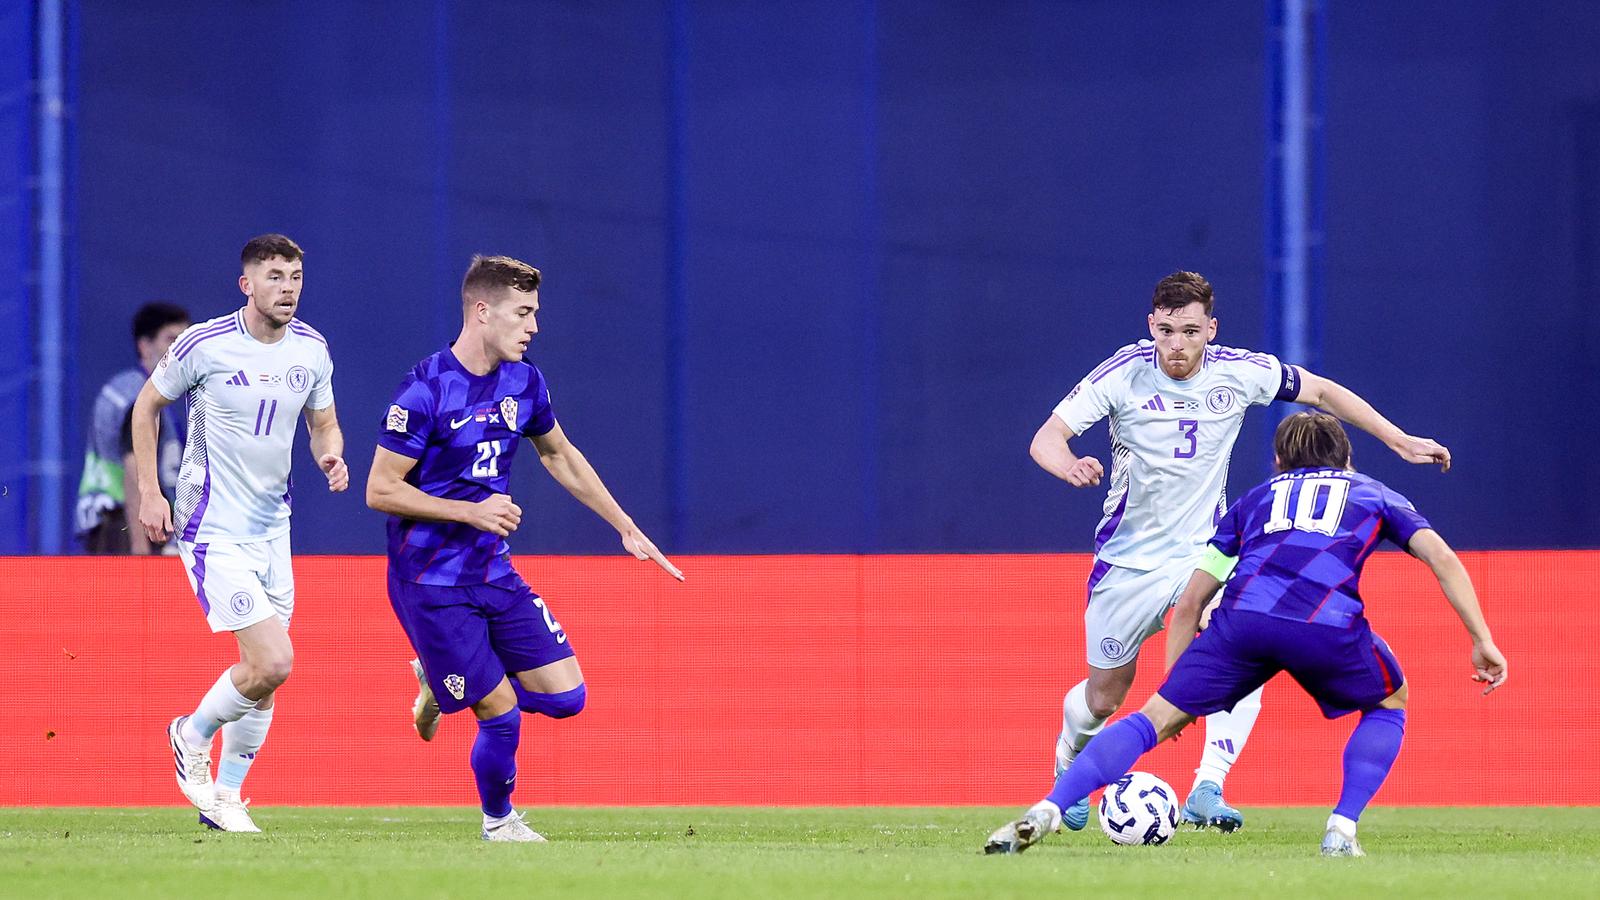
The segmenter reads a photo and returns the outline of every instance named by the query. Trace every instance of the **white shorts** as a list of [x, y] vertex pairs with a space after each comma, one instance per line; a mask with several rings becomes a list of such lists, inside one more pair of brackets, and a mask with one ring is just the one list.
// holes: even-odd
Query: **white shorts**
[[188, 577], [213, 632], [237, 631], [276, 615], [287, 628], [295, 605], [289, 533], [276, 538], [248, 543], [193, 543], [178, 541], [178, 548]]
[[1117, 668], [1135, 660], [1143, 641], [1163, 630], [1165, 614], [1174, 606], [1195, 570], [1200, 556], [1184, 558], [1149, 571], [1124, 568], [1097, 560], [1089, 582], [1089, 593], [1085, 616], [1087, 662], [1100, 670]]

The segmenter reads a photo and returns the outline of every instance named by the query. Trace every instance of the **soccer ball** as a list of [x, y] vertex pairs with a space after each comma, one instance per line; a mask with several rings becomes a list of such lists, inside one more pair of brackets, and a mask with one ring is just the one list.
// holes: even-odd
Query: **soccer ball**
[[1114, 843], [1126, 845], [1157, 845], [1165, 843], [1175, 832], [1178, 819], [1178, 804], [1173, 790], [1167, 783], [1153, 775], [1143, 772], [1131, 772], [1106, 787], [1099, 809], [1099, 822], [1103, 831]]

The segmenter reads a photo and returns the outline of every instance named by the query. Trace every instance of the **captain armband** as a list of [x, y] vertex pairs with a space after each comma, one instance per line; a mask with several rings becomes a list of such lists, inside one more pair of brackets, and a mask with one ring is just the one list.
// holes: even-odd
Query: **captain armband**
[[1237, 558], [1229, 556], [1212, 545], [1208, 545], [1202, 558], [1196, 568], [1209, 574], [1219, 582], [1225, 582], [1237, 564]]

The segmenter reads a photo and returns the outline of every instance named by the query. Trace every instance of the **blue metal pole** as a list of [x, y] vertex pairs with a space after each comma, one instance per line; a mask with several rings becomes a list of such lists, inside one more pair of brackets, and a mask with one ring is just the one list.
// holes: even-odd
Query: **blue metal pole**
[[1272, 348], [1285, 362], [1317, 367], [1320, 355], [1320, 321], [1323, 274], [1324, 141], [1325, 11], [1319, 0], [1269, 0], [1268, 205], [1268, 332]]
[[65, 120], [67, 109], [64, 81], [64, 13], [62, 0], [41, 0], [38, 5], [38, 214], [37, 383], [37, 406], [34, 419], [38, 426], [38, 447], [34, 465], [37, 519], [36, 552], [49, 555], [63, 552], [64, 475], [65, 471], [64, 432], [68, 412], [64, 407], [64, 348], [66, 312], [65, 267]]

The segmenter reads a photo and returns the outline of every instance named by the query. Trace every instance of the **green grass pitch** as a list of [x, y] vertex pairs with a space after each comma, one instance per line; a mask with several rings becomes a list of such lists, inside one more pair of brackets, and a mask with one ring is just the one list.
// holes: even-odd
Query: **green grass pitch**
[[1087, 831], [1057, 835], [1019, 857], [984, 857], [980, 848], [989, 831], [1020, 810], [1009, 808], [532, 808], [529, 822], [552, 840], [544, 845], [486, 844], [477, 839], [477, 810], [448, 808], [260, 808], [254, 811], [263, 835], [225, 835], [201, 829], [188, 809], [0, 809], [0, 894], [10, 897], [336, 896], [345, 897], [723, 897], [814, 896], [839, 897], [1083, 897], [1176, 896], [1382, 898], [1423, 897], [1600, 897], [1600, 808], [1372, 809], [1361, 822], [1368, 859], [1321, 859], [1318, 852], [1325, 809], [1247, 809], [1247, 829], [1234, 835], [1183, 830], [1167, 846], [1126, 848], [1110, 845], [1092, 821]]

